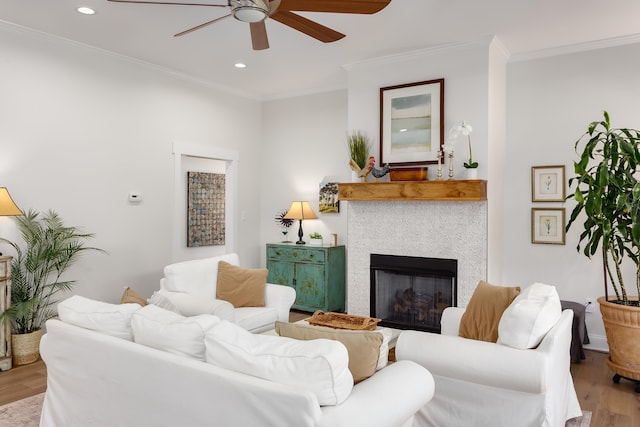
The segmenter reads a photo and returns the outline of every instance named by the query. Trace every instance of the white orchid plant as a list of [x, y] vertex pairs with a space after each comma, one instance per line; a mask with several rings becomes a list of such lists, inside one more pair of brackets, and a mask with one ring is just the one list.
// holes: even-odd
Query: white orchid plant
[[478, 168], [478, 162], [473, 162], [471, 140], [472, 126], [465, 121], [462, 121], [461, 123], [454, 126], [449, 130], [449, 137], [447, 143], [452, 148], [453, 143], [461, 134], [467, 137], [468, 142], [469, 154], [469, 161], [464, 163], [464, 167], [469, 169]]

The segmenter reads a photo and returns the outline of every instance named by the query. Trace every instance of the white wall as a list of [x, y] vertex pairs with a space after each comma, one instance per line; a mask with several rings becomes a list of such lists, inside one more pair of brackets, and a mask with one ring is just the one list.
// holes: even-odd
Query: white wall
[[[489, 272], [491, 278], [499, 276], [499, 260], [502, 253], [502, 242], [500, 229], [502, 225], [502, 193], [500, 184], [493, 186], [492, 181], [501, 182], [503, 178], [504, 138], [504, 92], [506, 60], [506, 53], [497, 47], [494, 38], [450, 46], [448, 48], [427, 50], [349, 65], [349, 129], [364, 129], [374, 140], [373, 153], [379, 160], [379, 88], [399, 84], [444, 78], [445, 119], [445, 136], [451, 127], [464, 120], [473, 126], [472, 138], [473, 159], [479, 162], [478, 177], [483, 180], [490, 177], [488, 202], [489, 228], [495, 232], [490, 234], [488, 246]], [[460, 137], [456, 144], [454, 161], [455, 179], [465, 179], [463, 164], [469, 157], [466, 141]], [[429, 167], [429, 179], [436, 179], [436, 166]], [[438, 239], [442, 236], [422, 236], [426, 239]], [[486, 277], [477, 277], [476, 281], [488, 279]]]
[[[346, 202], [341, 202], [341, 213], [320, 213], [318, 209], [319, 186], [322, 181], [344, 182], [349, 180], [348, 155], [346, 140], [347, 125], [346, 102], [346, 91], [330, 92], [287, 99], [268, 101], [263, 104], [262, 171], [257, 183], [262, 190], [261, 205], [261, 236], [263, 244], [282, 241], [281, 229], [276, 225], [275, 216], [279, 211], [288, 209], [294, 200], [307, 200], [318, 217], [318, 220], [307, 220], [303, 222], [304, 240], [308, 242], [309, 233], [316, 232], [322, 233], [325, 244], [329, 244], [331, 234], [338, 233], [338, 244], [345, 244], [346, 234]], [[297, 221], [289, 230], [289, 240], [297, 241], [298, 225]], [[260, 258], [265, 262], [266, 254], [263, 246]]]
[[508, 55], [498, 40], [494, 39], [489, 48], [488, 99], [488, 135], [487, 144], [489, 148], [490, 158], [487, 170], [489, 208], [488, 213], [488, 228], [489, 232], [488, 247], [488, 269], [487, 277], [490, 283], [501, 283], [501, 277], [504, 266], [504, 227], [505, 219], [504, 212], [505, 194], [504, 190], [506, 153], [505, 127], [506, 107], [506, 66]]
[[[347, 67], [349, 91], [348, 122], [350, 130], [363, 129], [373, 141], [373, 154], [379, 161], [379, 127], [380, 113], [379, 88], [388, 86], [444, 78], [445, 126], [445, 136], [453, 125], [465, 120], [473, 126], [472, 140], [475, 160], [480, 164], [478, 174], [480, 179], [486, 179], [488, 172], [488, 60], [489, 39], [476, 42], [464, 43], [441, 49], [432, 49], [352, 64]], [[468, 159], [467, 143], [460, 137], [456, 145], [454, 161], [456, 179], [464, 179], [463, 163]], [[429, 168], [429, 179], [435, 179], [435, 166]]]
[[[576, 251], [581, 224], [573, 227], [567, 235], [565, 246], [532, 244], [530, 235], [531, 207], [565, 207], [569, 216], [573, 203], [531, 203], [531, 165], [565, 165], [568, 177], [572, 177], [573, 161], [578, 158], [574, 151], [574, 143], [586, 130], [590, 121], [602, 120], [602, 111], [606, 110], [610, 113], [614, 127], [640, 128], [640, 106], [637, 101], [640, 88], [640, 43], [550, 57], [513, 62], [508, 65], [507, 106], [507, 156], [505, 190], [504, 268], [503, 281], [507, 284], [526, 285], [536, 281], [557, 285], [561, 298], [584, 303], [586, 298], [604, 295], [601, 257], [597, 255], [591, 260]], [[597, 307], [595, 313], [587, 315], [587, 326], [594, 347], [605, 348], [603, 323]]]
[[[97, 236], [90, 243], [107, 251], [108, 255], [90, 253], [69, 272], [68, 278], [79, 281], [75, 293], [108, 301], [118, 300], [126, 284], [146, 295], [157, 289], [163, 266], [173, 261], [174, 202], [185, 203], [174, 199], [173, 141], [184, 141], [242, 151], [238, 182], [238, 213], [246, 212], [238, 238], [238, 250], [246, 265], [258, 265], [260, 218], [259, 212], [261, 165], [261, 107], [259, 102], [229, 94], [124, 58], [65, 41], [2, 24], [0, 30], [0, 185], [8, 187], [21, 209], [56, 210], [68, 225], [78, 225]], [[131, 190], [141, 192], [144, 200], [138, 205], [129, 204], [126, 197]]]

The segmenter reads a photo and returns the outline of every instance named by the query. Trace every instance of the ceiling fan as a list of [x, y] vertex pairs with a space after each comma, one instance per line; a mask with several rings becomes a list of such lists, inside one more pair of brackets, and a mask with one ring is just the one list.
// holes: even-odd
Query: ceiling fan
[[224, 16], [209, 21], [176, 34], [174, 36], [179, 37], [208, 26], [231, 16], [240, 21], [249, 23], [253, 50], [266, 50], [269, 46], [266, 30], [265, 19], [270, 18], [325, 43], [334, 42], [344, 37], [346, 35], [292, 12], [317, 12], [363, 14], [373, 14], [385, 8], [392, 0], [227, 0], [227, 4], [211, 4], [203, 2], [209, 0], [193, 0], [189, 2], [154, 0], [156, 1], [136, 0], [107, 0], [111, 2], [144, 4], [194, 6], [230, 8], [230, 13]]

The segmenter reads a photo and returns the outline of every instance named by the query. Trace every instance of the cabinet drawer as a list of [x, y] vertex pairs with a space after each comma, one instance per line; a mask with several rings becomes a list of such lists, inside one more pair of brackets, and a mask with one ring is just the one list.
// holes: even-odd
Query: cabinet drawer
[[285, 261], [295, 261], [318, 262], [325, 262], [325, 251], [320, 249], [300, 248], [295, 247], [290, 248], [286, 247], [267, 247], [267, 258], [269, 259]]

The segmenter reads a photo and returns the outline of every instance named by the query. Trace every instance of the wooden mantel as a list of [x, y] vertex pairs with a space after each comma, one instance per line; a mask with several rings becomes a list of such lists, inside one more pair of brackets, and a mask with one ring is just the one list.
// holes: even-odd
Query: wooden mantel
[[487, 200], [487, 180], [443, 180], [439, 181], [402, 181], [362, 183], [338, 183], [339, 200], [354, 201], [397, 201], [401, 200], [410, 201], [482, 201]]

